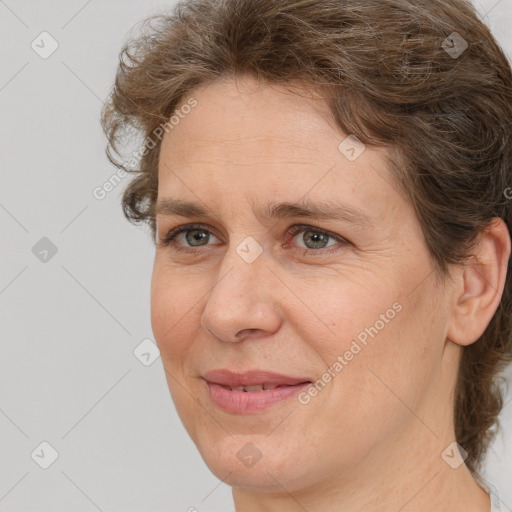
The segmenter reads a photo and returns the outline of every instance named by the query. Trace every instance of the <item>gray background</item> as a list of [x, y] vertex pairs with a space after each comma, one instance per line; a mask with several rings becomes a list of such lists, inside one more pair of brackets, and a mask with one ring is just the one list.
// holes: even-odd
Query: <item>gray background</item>
[[[94, 199], [92, 190], [101, 185], [115, 172], [104, 156], [105, 141], [99, 125], [99, 112], [113, 80], [119, 50], [135, 22], [172, 6], [175, 2], [75, 0], [57, 1], [0, 0], [0, 224], [1, 228], [0, 259], [0, 511], [188, 511], [232, 511], [231, 490], [209, 472], [183, 428], [172, 404], [159, 357], [147, 367], [133, 353], [143, 340], [152, 339], [149, 304], [153, 249], [148, 230], [133, 228], [122, 216], [119, 199], [127, 178], [102, 200]], [[502, 417], [505, 428], [493, 445], [487, 463], [487, 477], [501, 488], [504, 510], [512, 510], [511, 475], [512, 397], [510, 393]], [[512, 0], [481, 0], [477, 5], [507, 52], [512, 57]], [[30, 47], [33, 40], [45, 52], [52, 42], [40, 32], [47, 31], [60, 46], [45, 60]], [[52, 461], [50, 449], [39, 444], [46, 440], [58, 453], [58, 458], [46, 470], [39, 466]], [[47, 240], [46, 236], [58, 250], [54, 256]]]

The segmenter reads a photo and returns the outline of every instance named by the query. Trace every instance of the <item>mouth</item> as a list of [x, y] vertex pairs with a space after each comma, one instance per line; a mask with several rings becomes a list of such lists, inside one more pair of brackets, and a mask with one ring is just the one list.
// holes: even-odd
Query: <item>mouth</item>
[[208, 372], [203, 377], [208, 387], [209, 397], [214, 404], [224, 411], [236, 414], [248, 414], [262, 412], [280, 403], [287, 401], [303, 389], [311, 385], [312, 381], [307, 378], [298, 378], [261, 370], [253, 370], [242, 373], [235, 373], [229, 370], [222, 369]]
[[278, 385], [270, 383], [265, 383], [261, 384], [258, 384], [246, 386], [234, 386], [218, 384], [229, 390], [234, 391], [252, 392], [265, 390], [267, 391], [281, 387], [290, 387], [290, 385]]

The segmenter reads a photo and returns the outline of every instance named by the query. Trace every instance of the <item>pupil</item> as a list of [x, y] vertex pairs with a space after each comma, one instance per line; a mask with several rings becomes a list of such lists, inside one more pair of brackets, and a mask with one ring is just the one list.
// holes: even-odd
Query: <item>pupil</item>
[[197, 245], [205, 245], [208, 241], [209, 237], [210, 236], [206, 234], [204, 230], [191, 230], [193, 231], [188, 231], [186, 235], [187, 242], [191, 245], [196, 245], [194, 242], [199, 242]]

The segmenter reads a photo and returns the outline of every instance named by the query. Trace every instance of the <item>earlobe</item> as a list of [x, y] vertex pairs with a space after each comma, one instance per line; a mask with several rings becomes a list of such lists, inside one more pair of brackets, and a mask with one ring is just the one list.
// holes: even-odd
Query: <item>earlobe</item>
[[448, 339], [462, 346], [470, 345], [480, 338], [492, 319], [499, 305], [506, 281], [508, 262], [511, 250], [511, 242], [508, 228], [502, 219], [496, 217], [487, 228], [481, 233], [474, 251], [457, 275], [456, 280], [457, 285], [454, 297], [449, 327], [447, 334]]

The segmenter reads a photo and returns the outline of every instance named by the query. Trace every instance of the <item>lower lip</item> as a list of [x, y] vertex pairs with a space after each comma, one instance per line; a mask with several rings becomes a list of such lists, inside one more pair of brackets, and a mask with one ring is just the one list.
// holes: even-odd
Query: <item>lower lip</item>
[[288, 400], [297, 394], [302, 390], [310, 386], [312, 383], [303, 383], [295, 385], [278, 387], [274, 389], [257, 391], [232, 391], [221, 385], [209, 382], [206, 382], [208, 386], [211, 399], [218, 407], [227, 412], [238, 414], [245, 414], [261, 412], [266, 410], [278, 403]]

